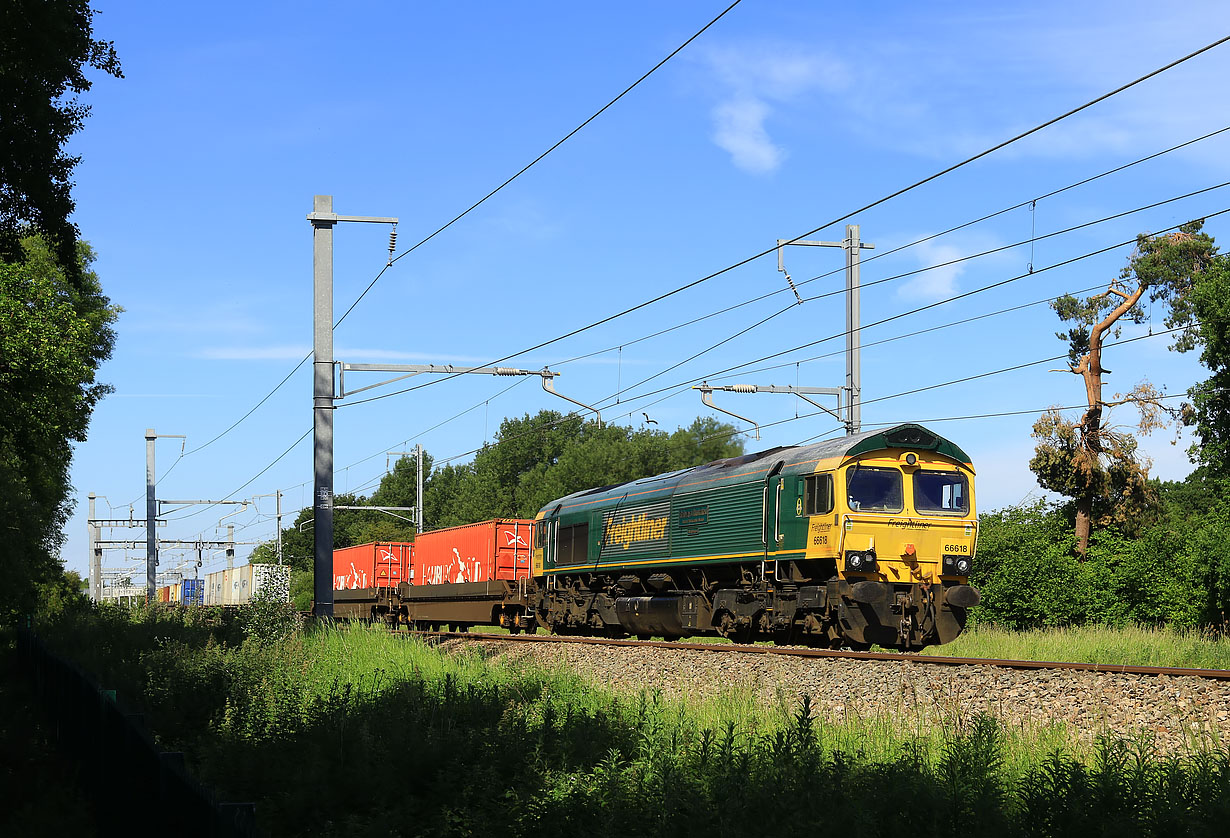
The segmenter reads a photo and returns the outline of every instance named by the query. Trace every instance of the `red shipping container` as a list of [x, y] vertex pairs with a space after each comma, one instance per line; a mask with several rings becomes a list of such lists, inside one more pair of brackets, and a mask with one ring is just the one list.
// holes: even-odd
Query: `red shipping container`
[[499, 519], [418, 534], [415, 544], [411, 582], [416, 585], [425, 585], [529, 578], [531, 571], [532, 533], [533, 521], [529, 519]]
[[335, 550], [333, 557], [333, 590], [347, 590], [395, 587], [409, 578], [413, 544], [404, 542], [390, 543], [372, 543]]

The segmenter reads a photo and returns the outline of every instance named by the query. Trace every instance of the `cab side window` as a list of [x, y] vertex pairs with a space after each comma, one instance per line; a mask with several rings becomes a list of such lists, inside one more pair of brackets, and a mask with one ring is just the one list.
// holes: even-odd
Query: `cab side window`
[[804, 513], [808, 515], [827, 514], [832, 512], [834, 508], [833, 475], [829, 474], [812, 475], [805, 478], [804, 506]]
[[556, 556], [556, 564], [585, 564], [588, 560], [588, 523], [580, 523], [575, 525], [560, 527], [558, 533], [558, 548]]

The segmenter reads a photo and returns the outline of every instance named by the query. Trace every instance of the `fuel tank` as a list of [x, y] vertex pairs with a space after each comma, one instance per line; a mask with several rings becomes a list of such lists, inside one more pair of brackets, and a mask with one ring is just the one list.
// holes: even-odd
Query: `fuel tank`
[[620, 597], [615, 600], [616, 614], [622, 627], [632, 635], [688, 636], [709, 628], [711, 621], [711, 613], [707, 602], [702, 596], [682, 594], [667, 594], [650, 596]]

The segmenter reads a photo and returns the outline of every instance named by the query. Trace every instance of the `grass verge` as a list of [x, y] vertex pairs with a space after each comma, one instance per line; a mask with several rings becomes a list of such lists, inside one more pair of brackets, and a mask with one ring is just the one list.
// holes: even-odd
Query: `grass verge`
[[1089, 751], [1077, 752], [1056, 732], [1009, 732], [988, 716], [958, 719], [946, 728], [912, 729], [908, 720], [869, 719], [838, 725], [820, 723], [809, 703], [765, 703], [733, 690], [697, 702], [669, 701], [648, 688], [628, 698], [559, 668], [505, 666], [474, 650], [452, 655], [412, 638], [365, 629], [289, 632], [273, 613], [175, 615], [156, 609], [129, 614], [106, 609], [66, 619], [47, 632], [54, 645], [142, 704], [165, 746], [185, 749], [203, 780], [237, 799], [256, 800], [262, 824], [273, 835], [401, 834], [431, 836], [656, 836], [795, 835], [825, 826], [851, 836], [911, 835], [1221, 835], [1230, 812], [1230, 754], [1209, 750], [1166, 757], [1146, 742], [1103, 738]]
[[1011, 631], [988, 625], [970, 627], [952, 643], [927, 649], [926, 654], [949, 656], [1041, 661], [1087, 662], [1100, 664], [1230, 669], [1230, 639], [1193, 630], [1128, 626], [1124, 627], [1098, 627], [1054, 628], [1023, 632]]

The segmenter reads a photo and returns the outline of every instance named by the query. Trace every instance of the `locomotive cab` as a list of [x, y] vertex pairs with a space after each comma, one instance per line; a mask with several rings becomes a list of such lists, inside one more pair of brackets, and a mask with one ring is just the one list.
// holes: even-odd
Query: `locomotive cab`
[[968, 585], [977, 537], [972, 465], [951, 444], [946, 451], [941, 439], [914, 427], [910, 433], [876, 440], [876, 448], [854, 449], [838, 459], [818, 463], [816, 473], [805, 478], [802, 505], [808, 514], [808, 559], [832, 561], [835, 577], [843, 635], [858, 643], [901, 645], [905, 638], [928, 635], [943, 643], [955, 638], [965, 623], [965, 610], [979, 602], [979, 593]]

